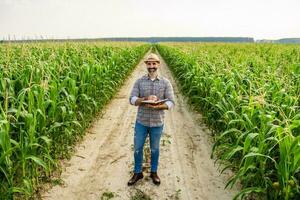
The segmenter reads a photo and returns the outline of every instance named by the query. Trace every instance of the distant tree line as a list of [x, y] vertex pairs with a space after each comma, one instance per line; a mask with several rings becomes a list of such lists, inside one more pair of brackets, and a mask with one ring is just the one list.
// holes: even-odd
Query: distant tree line
[[249, 37], [142, 37], [128, 38], [122, 37], [124, 38], [104, 38], [104, 40], [115, 41], [138, 41], [154, 43], [163, 42], [238, 42], [238, 43], [242, 42], [253, 43], [254, 41], [254, 39]]
[[281, 38], [283, 39], [276, 40], [276, 43], [300, 43], [300, 38]]
[[79, 42], [94, 41], [122, 41], [145, 42], [154, 43], [163, 42], [218, 42], [241, 43], [294, 43], [300, 43], [300, 38], [284, 38], [276, 40], [270, 40], [266, 39], [260, 40], [254, 40], [254, 38], [248, 37], [120, 37], [118, 38], [92, 38], [70, 39], [41, 39], [19, 40], [0, 40], [0, 43], [9, 42], [60, 42], [75, 41]]
[[283, 39], [273, 40], [264, 39], [262, 40], [256, 40], [257, 43], [279, 43], [292, 44], [296, 44], [298, 43], [299, 45], [300, 41], [300, 38], [281, 38]]

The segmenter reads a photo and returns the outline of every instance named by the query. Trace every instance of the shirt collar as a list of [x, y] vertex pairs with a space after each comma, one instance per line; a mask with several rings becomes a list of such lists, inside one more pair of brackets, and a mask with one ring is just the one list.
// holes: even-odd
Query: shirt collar
[[[154, 80], [156, 79], [160, 80], [161, 78], [160, 74], [159, 76], [158, 74]], [[148, 80], [151, 80], [149, 74], [148, 74], [146, 75], [145, 75]]]

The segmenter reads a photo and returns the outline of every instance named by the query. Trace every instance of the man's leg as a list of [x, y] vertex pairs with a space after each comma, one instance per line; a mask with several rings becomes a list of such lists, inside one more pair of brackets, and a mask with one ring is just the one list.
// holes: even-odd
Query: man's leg
[[147, 127], [137, 122], [136, 122], [135, 126], [134, 139], [134, 163], [135, 161], [134, 169], [134, 173], [141, 173], [142, 171], [143, 153], [143, 149], [144, 145], [147, 135]]
[[157, 172], [159, 156], [159, 151], [161, 135], [162, 134], [163, 126], [159, 126], [161, 127], [151, 127], [150, 130], [150, 140], [151, 158], [151, 172]]
[[163, 126], [159, 127], [151, 127], [150, 130], [150, 140], [151, 158], [151, 172], [150, 177], [151, 177], [154, 184], [159, 185], [160, 183], [160, 179], [157, 174], [157, 170], [159, 157], [159, 152], [161, 133], [162, 135]]

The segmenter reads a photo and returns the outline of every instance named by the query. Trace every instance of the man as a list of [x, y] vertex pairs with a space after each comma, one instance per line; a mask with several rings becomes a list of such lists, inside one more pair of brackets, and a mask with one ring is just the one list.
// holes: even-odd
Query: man
[[[151, 160], [151, 171], [150, 176], [154, 184], [159, 185], [160, 183], [160, 179], [157, 174], [159, 155], [159, 150], [160, 140], [164, 124], [164, 109], [171, 109], [175, 105], [173, 88], [169, 80], [159, 75], [157, 71], [160, 65], [160, 58], [155, 54], [151, 52], [145, 61], [148, 73], [135, 81], [134, 85], [129, 98], [130, 104], [133, 105], [138, 106], [138, 111], [134, 131], [134, 174], [128, 182], [128, 185], [134, 185], [138, 180], [143, 178], [142, 168], [143, 156], [143, 148], [148, 132], [150, 138]], [[162, 99], [169, 99], [163, 103], [156, 105], [146, 104], [141, 101], [148, 100], [158, 101]]]

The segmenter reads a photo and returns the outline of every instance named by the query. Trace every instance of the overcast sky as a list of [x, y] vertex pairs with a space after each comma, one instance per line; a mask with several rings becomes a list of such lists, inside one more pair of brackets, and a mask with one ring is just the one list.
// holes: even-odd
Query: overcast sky
[[236, 36], [253, 37], [256, 39], [276, 39], [286, 37], [300, 37], [300, 0], [179, 0], [86, 0], [0, 0], [0, 39], [9, 37], [18, 39], [27, 38], [36, 38], [42, 36], [45, 38], [84, 38], [107, 37], [136, 37], [165, 36], [193, 36], [197, 37], [214, 36]]

